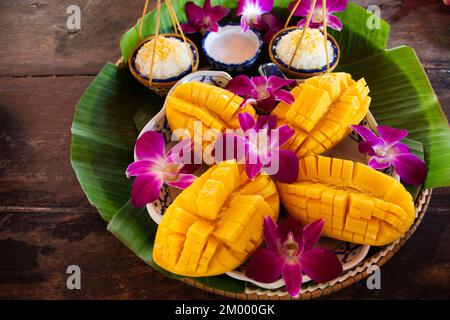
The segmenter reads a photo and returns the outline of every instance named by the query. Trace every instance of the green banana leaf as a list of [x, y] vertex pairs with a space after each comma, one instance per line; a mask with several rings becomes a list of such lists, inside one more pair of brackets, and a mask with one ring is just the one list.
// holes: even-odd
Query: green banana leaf
[[[148, 115], [156, 114], [162, 103], [161, 99], [156, 96], [143, 86], [139, 86], [137, 82], [126, 69], [121, 69], [112, 64], [107, 64], [88, 88], [77, 105], [72, 126], [71, 161], [81, 185], [89, 200], [98, 210], [105, 220], [110, 220], [115, 213], [128, 201], [130, 192], [130, 182], [124, 175], [126, 167], [133, 159], [133, 149], [138, 132], [132, 119], [137, 110], [147, 110]], [[147, 101], [155, 101], [150, 106]]]
[[350, 73], [355, 77], [365, 77], [371, 91], [372, 102], [370, 108], [378, 123], [408, 130], [410, 138], [421, 142], [425, 150], [425, 158], [428, 168], [428, 174], [425, 184], [427, 188], [450, 186], [450, 132], [447, 120], [440, 107], [439, 103], [426, 75], [413, 49], [409, 47], [403, 46], [382, 52], [340, 67], [339, 69]]
[[[160, 110], [163, 100], [141, 85], [131, 76], [127, 68], [121, 68], [108, 63], [88, 88], [77, 106], [72, 127], [71, 161], [81, 185], [89, 200], [99, 211], [102, 217], [109, 222], [108, 229], [138, 256], [151, 266], [168, 277], [175, 278], [179, 277], [158, 267], [152, 260], [151, 256], [156, 226], [144, 209], [133, 208], [129, 202], [131, 183], [124, 175], [126, 166], [133, 160], [133, 149], [138, 133], [150, 118]], [[367, 19], [372, 16], [362, 8], [350, 3], [346, 11], [338, 14], [344, 24], [344, 29], [339, 33], [331, 31], [341, 45], [341, 62], [338, 70], [349, 72], [355, 77], [365, 77], [370, 87], [373, 100], [371, 108], [377, 122], [409, 130], [411, 139], [418, 140], [406, 142], [416, 154], [423, 157], [422, 143], [425, 150], [425, 158], [429, 168], [426, 187], [450, 186], [450, 133], [447, 120], [440, 109], [438, 102], [418, 59], [411, 48], [403, 47], [385, 50], [390, 26], [382, 20], [380, 29], [369, 30], [366, 26]], [[235, 292], [243, 292], [244, 283], [225, 276], [195, 279], [209, 287]], [[120, 45], [124, 59], [128, 59], [131, 52], [138, 42], [138, 23], [122, 36]], [[143, 37], [147, 37], [154, 32], [155, 12], [151, 11], [144, 19]], [[282, 17], [286, 17], [286, 9], [291, 0], [275, 1], [275, 11]], [[180, 20], [185, 21], [184, 6], [187, 0], [173, 1]], [[170, 31], [172, 25], [164, 5], [162, 11], [162, 30]], [[220, 4], [234, 9], [237, 0], [212, 0], [213, 5]], [[198, 5], [203, 0], [194, 0]], [[413, 193], [415, 189], [407, 187]]]

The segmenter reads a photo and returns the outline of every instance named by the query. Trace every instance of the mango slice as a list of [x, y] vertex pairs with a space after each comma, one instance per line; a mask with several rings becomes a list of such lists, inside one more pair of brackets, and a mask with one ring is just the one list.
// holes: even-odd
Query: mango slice
[[283, 204], [291, 215], [299, 220], [305, 225], [320, 218], [325, 219], [324, 235], [333, 238], [360, 244], [380, 246], [388, 244], [398, 239], [410, 228], [415, 218], [415, 209], [412, 197], [400, 182], [389, 176], [360, 163], [334, 158], [319, 156], [310, 156], [299, 160], [299, 173], [297, 182], [290, 184], [277, 182], [278, 190]]
[[167, 270], [176, 274], [194, 277], [218, 275], [233, 270], [244, 262], [261, 244], [263, 237], [263, 217], [270, 216], [276, 220], [279, 212], [279, 197], [275, 184], [269, 176], [260, 175], [252, 181], [249, 181], [242, 165], [238, 165], [235, 160], [229, 160], [218, 164], [212, 167], [202, 175], [190, 186], [181, 193], [167, 209], [158, 228], [154, 244], [153, 259], [158, 265]]
[[368, 95], [369, 90], [363, 77], [355, 83], [350, 74], [344, 73], [331, 73], [310, 78], [291, 91], [295, 99], [291, 106], [281, 101], [271, 113], [277, 116], [279, 126], [286, 123], [296, 132], [286, 144], [286, 148], [296, 153], [299, 158], [319, 154], [333, 147], [352, 131], [349, 125], [356, 125], [363, 119], [368, 110], [371, 99]]
[[224, 133], [226, 129], [239, 129], [238, 114], [241, 112], [247, 112], [255, 116], [255, 111], [253, 107], [247, 104], [240, 108], [243, 99], [240, 97], [225, 89], [201, 82], [189, 82], [178, 85], [167, 98], [166, 103], [166, 117], [172, 132], [178, 129], [186, 129], [190, 135], [190, 137], [196, 141], [204, 140], [202, 143], [203, 150], [214, 141], [214, 135], [210, 136], [204, 136], [208, 129], [214, 129], [217, 134]]

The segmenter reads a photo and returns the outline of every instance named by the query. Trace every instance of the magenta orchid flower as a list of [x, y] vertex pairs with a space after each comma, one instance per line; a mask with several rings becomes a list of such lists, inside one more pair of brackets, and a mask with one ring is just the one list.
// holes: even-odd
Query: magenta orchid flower
[[[279, 149], [295, 132], [286, 125], [281, 126], [277, 128], [276, 116], [260, 116], [256, 121], [250, 113], [240, 113], [238, 116], [239, 123], [243, 132], [243, 136], [232, 133], [226, 133], [218, 138], [216, 142], [215, 153], [216, 160], [229, 159], [233, 158], [239, 161], [245, 160], [245, 168], [248, 178], [252, 180], [264, 170], [278, 180], [287, 183], [293, 183], [297, 179], [299, 167], [297, 156], [293, 151]], [[232, 153], [228, 148], [233, 147]], [[223, 154], [219, 155], [218, 150]]]
[[255, 26], [255, 29], [263, 34], [263, 41], [265, 44], [269, 44], [271, 40], [276, 33], [281, 30], [283, 26], [279, 19], [274, 15], [272, 14], [263, 14], [261, 18], [261, 20], [259, 24]]
[[247, 31], [249, 27], [253, 27], [257, 28], [258, 25], [262, 23], [261, 19], [262, 15], [270, 12], [273, 8], [274, 0], [238, 0], [236, 12], [236, 16], [241, 16], [241, 27], [243, 32]]
[[226, 88], [232, 92], [245, 98], [242, 104], [249, 103], [255, 105], [264, 113], [270, 113], [275, 107], [277, 101], [282, 101], [288, 104], [291, 104], [295, 101], [293, 96], [289, 91], [281, 89], [291, 84], [295, 81], [293, 80], [288, 80], [275, 76], [271, 76], [268, 78], [264, 76], [251, 77], [251, 78], [245, 75], [239, 75], [231, 80], [228, 84]]
[[351, 128], [358, 133], [362, 137], [364, 141], [359, 144], [358, 148], [361, 153], [365, 153], [370, 157], [368, 165], [374, 169], [384, 169], [393, 166], [396, 170], [403, 182], [414, 185], [420, 185], [425, 181], [427, 170], [425, 162], [411, 152], [408, 146], [400, 141], [408, 135], [407, 131], [381, 125], [377, 127], [379, 134], [378, 138], [372, 131], [365, 127], [360, 125], [355, 125]]
[[267, 248], [259, 248], [252, 257], [247, 266], [245, 272], [246, 276], [259, 282], [268, 283], [275, 281], [282, 276], [285, 282], [286, 289], [290, 296], [296, 297], [300, 293], [302, 282], [302, 273], [304, 273], [317, 283], [329, 281], [339, 276], [343, 270], [343, 266], [333, 251], [325, 248], [315, 247], [321, 235], [325, 221], [321, 219], [315, 221], [303, 228], [299, 221], [292, 218], [286, 218], [278, 227], [272, 218], [267, 216], [264, 220], [264, 237]]
[[[327, 25], [332, 28], [340, 31], [342, 28], [342, 22], [335, 16], [330, 13], [333, 13], [343, 11], [345, 10], [348, 2], [348, 0], [326, 0], [326, 13]], [[314, 28], [320, 28], [323, 24], [323, 13], [322, 0], [317, 0], [312, 15], [309, 27]], [[296, 16], [306, 17], [299, 21], [297, 25], [300, 27], [304, 27], [306, 23], [306, 18], [308, 15], [312, 2], [312, 0], [302, 0], [294, 13], [295, 17]], [[291, 11], [298, 0], [295, 0], [290, 6]]]
[[141, 207], [156, 200], [159, 196], [162, 185], [165, 183], [170, 186], [182, 189], [186, 188], [197, 178], [192, 173], [196, 170], [197, 166], [183, 163], [183, 152], [191, 152], [191, 142], [188, 138], [182, 141], [165, 153], [165, 142], [164, 138], [161, 134], [154, 131], [147, 131], [138, 138], [135, 147], [136, 161], [130, 164], [126, 170], [126, 175], [128, 178], [132, 176], [136, 177], [132, 185], [131, 198], [133, 206], [137, 207]]
[[209, 31], [216, 32], [218, 31], [218, 22], [223, 18], [228, 15], [231, 9], [221, 6], [211, 6], [211, 0], [205, 0], [203, 8], [198, 6], [193, 2], [187, 2], [185, 6], [185, 11], [187, 18], [187, 23], [182, 24], [182, 28], [184, 32], [188, 33], [203, 32]]

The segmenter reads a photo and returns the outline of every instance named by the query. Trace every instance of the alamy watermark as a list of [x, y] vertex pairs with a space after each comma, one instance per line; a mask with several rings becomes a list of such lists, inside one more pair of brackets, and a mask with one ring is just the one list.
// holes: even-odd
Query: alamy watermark
[[69, 265], [66, 270], [66, 273], [70, 275], [67, 278], [66, 283], [67, 289], [72, 290], [76, 289], [79, 290], [81, 289], [81, 270], [79, 266], [77, 265]]
[[370, 275], [367, 279], [366, 281], [366, 285], [369, 290], [380, 290], [381, 288], [381, 272], [380, 268], [376, 265], [372, 265], [367, 270]]
[[79, 6], [77, 5], [71, 5], [67, 7], [66, 12], [69, 16], [67, 17], [66, 24], [68, 30], [80, 30], [81, 28], [81, 10]]

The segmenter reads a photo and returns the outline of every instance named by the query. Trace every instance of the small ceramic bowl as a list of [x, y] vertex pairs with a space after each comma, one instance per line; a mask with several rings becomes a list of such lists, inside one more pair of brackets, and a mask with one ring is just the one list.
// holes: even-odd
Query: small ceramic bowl
[[[220, 26], [218, 32], [207, 32], [205, 36], [202, 40], [202, 48], [206, 57], [214, 69], [222, 70], [226, 72], [234, 74], [242, 72], [250, 68], [257, 59], [261, 51], [263, 43], [261, 36], [257, 31], [250, 27], [245, 33], [243, 33], [239, 24], [231, 23]], [[215, 54], [213, 46], [214, 41], [220, 37], [232, 34], [238, 34], [245, 37], [249, 42], [257, 48], [255, 55], [240, 63], [227, 63], [219, 60]], [[239, 48], [235, 49], [239, 51]]]
[[[149, 77], [141, 74], [137, 68], [135, 63], [138, 51], [144, 44], [152, 40], [154, 37], [154, 35], [143, 40], [133, 51], [131, 57], [128, 62], [129, 69], [133, 76], [141, 83], [149, 88], [156, 93], [160, 95], [165, 95], [177, 81], [189, 74], [196, 71], [198, 69], [199, 59], [199, 55], [198, 50], [196, 46], [190, 39], [186, 38], [186, 40], [189, 44], [192, 51], [193, 56], [194, 60], [193, 67], [191, 66], [179, 75], [177, 76], [165, 79], [152, 79], [151, 86], [149, 82]], [[176, 38], [180, 40], [180, 41], [184, 41], [181, 35], [173, 34], [164, 34], [159, 36]]]
[[[307, 78], [323, 74], [327, 71], [327, 67], [323, 66], [322, 68], [314, 69], [297, 69], [292, 67], [292, 66], [288, 68], [288, 65], [280, 59], [275, 50], [278, 43], [283, 36], [299, 28], [297, 26], [293, 26], [285, 29], [280, 30], [272, 39], [269, 45], [269, 54], [271, 61], [277, 65], [283, 72], [293, 77], [298, 78]], [[340, 57], [340, 49], [338, 44], [334, 37], [328, 34], [327, 37], [331, 43], [333, 50], [333, 56], [330, 60], [329, 71], [333, 71], [336, 67], [339, 61]]]

